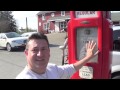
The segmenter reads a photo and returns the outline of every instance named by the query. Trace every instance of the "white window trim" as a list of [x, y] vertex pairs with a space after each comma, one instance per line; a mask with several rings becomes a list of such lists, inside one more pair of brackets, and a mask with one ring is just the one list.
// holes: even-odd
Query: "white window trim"
[[45, 14], [42, 14], [42, 20], [45, 20]]
[[65, 16], [65, 11], [61, 11], [61, 16]]
[[[67, 22], [60, 22], [60, 29], [61, 28], [65, 28], [65, 27], [67, 24]], [[64, 27], [61, 27], [62, 25], [62, 23]]]
[[41, 26], [41, 22], [39, 22], [39, 26]]
[[53, 13], [51, 13], [51, 17], [54, 17], [56, 15]]

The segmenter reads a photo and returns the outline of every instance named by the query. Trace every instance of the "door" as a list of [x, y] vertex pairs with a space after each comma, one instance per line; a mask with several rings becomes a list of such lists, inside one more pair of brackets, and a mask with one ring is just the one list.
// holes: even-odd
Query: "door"
[[59, 32], [59, 22], [55, 22], [55, 32]]

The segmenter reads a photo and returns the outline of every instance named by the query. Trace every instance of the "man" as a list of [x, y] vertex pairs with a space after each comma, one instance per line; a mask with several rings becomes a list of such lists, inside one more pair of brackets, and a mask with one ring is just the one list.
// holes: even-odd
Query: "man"
[[[61, 66], [58, 66], [54, 64], [48, 63], [49, 62], [50, 54], [49, 42], [46, 35], [45, 35], [41, 33], [34, 33], [36, 34], [32, 34], [28, 39], [27, 46], [26, 44], [25, 54], [27, 59], [27, 63], [28, 63], [25, 68], [16, 78], [17, 79], [67, 79], [69, 78], [77, 71], [87, 62], [94, 56], [96, 56], [93, 53], [94, 48], [96, 44], [97, 43], [93, 43], [93, 41], [92, 41], [87, 44], [86, 45], [86, 51], [87, 49], [86, 57], [85, 57], [81, 60], [73, 64]], [[95, 53], [98, 54], [98, 53], [99, 52]]]

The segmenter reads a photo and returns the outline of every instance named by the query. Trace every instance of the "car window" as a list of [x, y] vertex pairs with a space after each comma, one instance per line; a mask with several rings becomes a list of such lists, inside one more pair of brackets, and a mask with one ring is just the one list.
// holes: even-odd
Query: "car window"
[[113, 30], [113, 50], [116, 51], [120, 51], [120, 29], [116, 30]]
[[14, 32], [9, 32], [11, 33], [6, 33], [7, 38], [11, 38], [18, 37], [22, 37], [20, 35]]
[[20, 36], [25, 37], [30, 36], [26, 33], [25, 33]]
[[35, 32], [28, 32], [30, 33], [25, 33], [20, 36], [27, 37], [28, 37], [34, 33], [37, 33]]

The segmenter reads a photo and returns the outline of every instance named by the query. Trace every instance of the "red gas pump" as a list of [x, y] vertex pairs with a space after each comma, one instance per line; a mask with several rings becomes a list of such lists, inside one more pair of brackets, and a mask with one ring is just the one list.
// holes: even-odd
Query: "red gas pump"
[[85, 44], [89, 41], [93, 40], [97, 43], [97, 47], [95, 49], [96, 52], [99, 48], [99, 52], [100, 51], [98, 55], [93, 58], [87, 63], [77, 72], [70, 78], [75, 79], [79, 79], [77, 78], [86, 79], [106, 79], [110, 78], [111, 74], [111, 65], [110, 52], [112, 49], [112, 30], [111, 15], [110, 11], [70, 11], [70, 15], [71, 19], [68, 24], [68, 59], [69, 64], [74, 63], [80, 60], [84, 57], [86, 52], [85, 48]]

